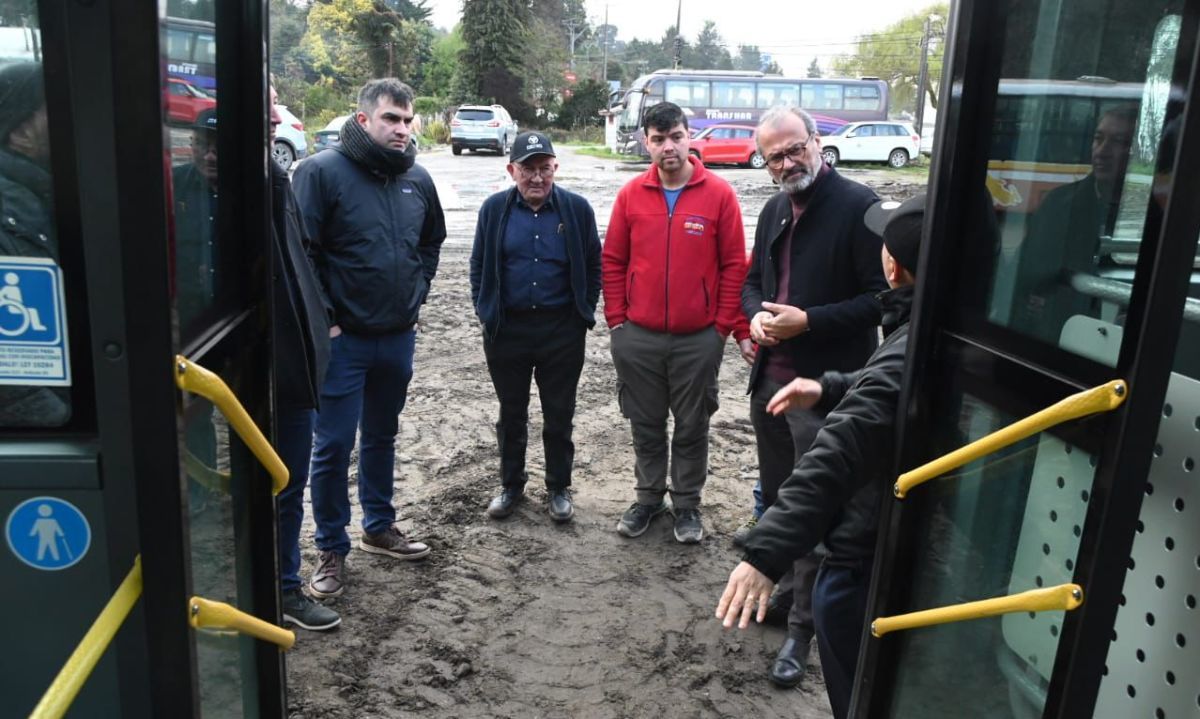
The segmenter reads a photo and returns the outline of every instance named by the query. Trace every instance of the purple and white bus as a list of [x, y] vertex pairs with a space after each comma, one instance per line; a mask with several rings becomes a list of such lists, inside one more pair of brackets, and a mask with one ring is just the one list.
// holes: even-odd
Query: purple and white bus
[[679, 105], [688, 116], [689, 127], [698, 130], [717, 123], [755, 125], [763, 111], [777, 105], [799, 106], [808, 111], [816, 120], [819, 132], [824, 135], [849, 122], [888, 119], [888, 85], [877, 78], [848, 79], [842, 78], [793, 78], [753, 71], [687, 70], [664, 70], [640, 76], [626, 93], [618, 125], [617, 152], [648, 156], [643, 143], [642, 118], [645, 109], [660, 102], [669, 101]]

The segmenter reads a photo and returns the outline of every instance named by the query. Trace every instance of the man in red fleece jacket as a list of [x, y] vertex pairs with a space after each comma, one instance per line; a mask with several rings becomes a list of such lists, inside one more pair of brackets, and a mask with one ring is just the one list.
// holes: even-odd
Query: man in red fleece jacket
[[675, 419], [670, 448], [670, 481], [675, 537], [681, 543], [698, 543], [704, 536], [698, 508], [707, 473], [709, 419], [718, 406], [717, 378], [727, 336], [733, 333], [747, 362], [754, 358], [747, 322], [740, 310], [740, 291], [747, 271], [745, 243], [740, 207], [732, 187], [688, 154], [689, 138], [687, 120], [679, 106], [665, 101], [647, 110], [642, 124], [652, 167], [622, 187], [614, 203], [602, 254], [602, 281], [606, 320], [611, 330], [611, 350], [618, 379], [618, 399], [623, 414], [630, 420], [635, 451], [636, 500], [619, 520], [617, 531], [627, 537], [643, 535], [653, 518], [666, 511], [668, 461], [667, 412]]

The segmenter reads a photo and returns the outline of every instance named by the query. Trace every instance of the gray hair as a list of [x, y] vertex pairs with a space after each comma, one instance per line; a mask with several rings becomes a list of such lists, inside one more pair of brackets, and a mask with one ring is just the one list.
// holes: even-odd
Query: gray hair
[[398, 106], [411, 106], [413, 102], [414, 92], [410, 86], [395, 78], [380, 78], [369, 81], [363, 86], [358, 95], [358, 110], [368, 114], [377, 107], [383, 97], [387, 97]]
[[762, 148], [758, 138], [763, 127], [773, 127], [779, 124], [787, 117], [794, 116], [802, 120], [809, 135], [819, 134], [816, 122], [808, 112], [796, 106], [775, 105], [764, 112], [759, 120], [756, 130], [756, 145], [761, 154]]

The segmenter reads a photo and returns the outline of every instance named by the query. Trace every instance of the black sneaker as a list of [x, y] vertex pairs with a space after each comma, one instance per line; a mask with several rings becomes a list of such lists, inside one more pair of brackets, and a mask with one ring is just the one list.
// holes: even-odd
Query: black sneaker
[[325, 631], [340, 625], [341, 617], [333, 610], [311, 599], [299, 587], [291, 590], [284, 590], [282, 598], [283, 618], [285, 622], [289, 622], [304, 629], [312, 631]]
[[675, 509], [674, 536], [679, 543], [698, 543], [702, 540], [704, 533], [699, 510], [694, 508], [688, 509]]
[[657, 505], [647, 505], [634, 502], [623, 514], [618, 524], [617, 531], [621, 535], [632, 538], [642, 535], [648, 528], [653, 518], [667, 511], [668, 507], [664, 499]]

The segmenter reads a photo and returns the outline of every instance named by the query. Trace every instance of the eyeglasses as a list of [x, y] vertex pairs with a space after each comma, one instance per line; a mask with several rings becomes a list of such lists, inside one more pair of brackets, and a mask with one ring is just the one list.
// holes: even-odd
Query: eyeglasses
[[523, 178], [530, 179], [539, 175], [544, 179], [548, 179], [554, 175], [556, 169], [553, 164], [537, 168], [531, 168], [521, 164], [517, 164], [518, 169]]
[[812, 140], [815, 135], [810, 134], [808, 138], [802, 143], [793, 145], [782, 152], [773, 154], [766, 158], [766, 163], [768, 167], [774, 170], [782, 169], [785, 159], [790, 159], [794, 162], [798, 162], [802, 157], [808, 145]]

